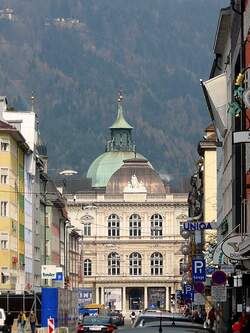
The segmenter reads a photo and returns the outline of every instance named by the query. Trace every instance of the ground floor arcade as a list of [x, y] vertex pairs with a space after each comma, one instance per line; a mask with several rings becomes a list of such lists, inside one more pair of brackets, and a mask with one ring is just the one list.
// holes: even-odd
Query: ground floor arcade
[[171, 298], [175, 293], [176, 289], [179, 289], [179, 283], [150, 283], [146, 284], [140, 283], [133, 282], [135, 283], [98, 283], [87, 286], [90, 288], [85, 288], [85, 293], [89, 298], [89, 302], [104, 304], [105, 306], [113, 309], [122, 311], [124, 314], [128, 314], [132, 311], [139, 311], [148, 308], [155, 308], [159, 307], [167, 310], [171, 310]]

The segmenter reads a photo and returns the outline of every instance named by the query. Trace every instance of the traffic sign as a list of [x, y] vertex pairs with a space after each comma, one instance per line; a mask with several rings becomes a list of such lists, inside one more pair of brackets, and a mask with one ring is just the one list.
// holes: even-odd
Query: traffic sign
[[201, 281], [206, 281], [206, 267], [205, 260], [203, 259], [193, 259], [192, 262], [192, 275], [193, 281], [198, 281], [203, 282]]
[[227, 279], [227, 276], [225, 272], [223, 271], [217, 270], [219, 271], [215, 271], [212, 275], [212, 279], [213, 283], [221, 285], [219, 284], [225, 284]]
[[192, 285], [188, 284], [185, 284], [184, 286], [184, 290], [183, 295], [184, 299], [192, 299], [193, 297], [193, 289]]
[[211, 294], [213, 301], [220, 302], [226, 302], [227, 298], [227, 291], [226, 286], [220, 285], [216, 286], [212, 286], [211, 289]]
[[203, 294], [199, 293], [194, 293], [194, 299], [193, 304], [196, 305], [205, 305], [205, 298]]
[[194, 291], [197, 293], [203, 293], [205, 289], [205, 286], [203, 282], [195, 282], [194, 285]]

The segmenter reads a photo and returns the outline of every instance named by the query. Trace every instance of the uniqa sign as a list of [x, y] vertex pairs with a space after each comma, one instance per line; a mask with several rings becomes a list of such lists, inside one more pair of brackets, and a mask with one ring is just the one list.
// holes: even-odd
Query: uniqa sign
[[203, 222], [186, 222], [185, 224], [184, 222], [183, 229], [187, 231], [205, 230], [209, 230], [213, 229], [212, 226], [212, 224], [208, 222], [209, 223]]

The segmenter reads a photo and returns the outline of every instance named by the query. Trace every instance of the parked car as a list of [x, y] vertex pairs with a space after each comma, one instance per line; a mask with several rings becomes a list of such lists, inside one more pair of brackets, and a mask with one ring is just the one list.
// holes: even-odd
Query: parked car
[[182, 322], [192, 322], [192, 320], [191, 319], [186, 317], [181, 314], [177, 313], [163, 312], [162, 311], [158, 312], [147, 311], [138, 316], [135, 322], [134, 327], [144, 327], [146, 324], [156, 322], [160, 322], [161, 319], [163, 323], [167, 322], [171, 322], [175, 321]]
[[112, 333], [117, 328], [115, 324], [113, 324], [112, 319], [111, 317], [107, 316], [87, 316], [83, 318], [83, 320], [78, 323], [77, 329], [77, 333], [91, 332]]
[[[209, 329], [205, 328], [199, 324], [196, 324], [191, 322], [187, 323], [183, 322], [175, 322], [174, 324], [170, 322], [161, 325], [161, 332], [164, 333], [212, 333], [213, 331]], [[121, 333], [159, 333], [159, 331], [160, 325], [151, 326], [150, 324], [147, 325], [143, 327], [135, 327], [121, 330]]]
[[3, 331], [6, 318], [6, 315], [4, 309], [0, 308], [0, 331]]
[[107, 317], [108, 316], [112, 318], [113, 325], [114, 324], [117, 326], [123, 326], [124, 324], [124, 318], [123, 314], [119, 311], [112, 311], [107, 313]]

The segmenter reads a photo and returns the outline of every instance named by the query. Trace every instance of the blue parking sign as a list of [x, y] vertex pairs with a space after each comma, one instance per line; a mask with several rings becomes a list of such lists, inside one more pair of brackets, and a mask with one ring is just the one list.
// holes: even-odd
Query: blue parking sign
[[193, 289], [192, 285], [188, 284], [186, 284], [185, 286], [184, 284], [184, 288], [183, 295], [184, 299], [190, 299], [190, 301], [193, 297]]
[[204, 259], [193, 259], [192, 262], [192, 275], [193, 281], [202, 281], [202, 282], [206, 281], [206, 264]]

